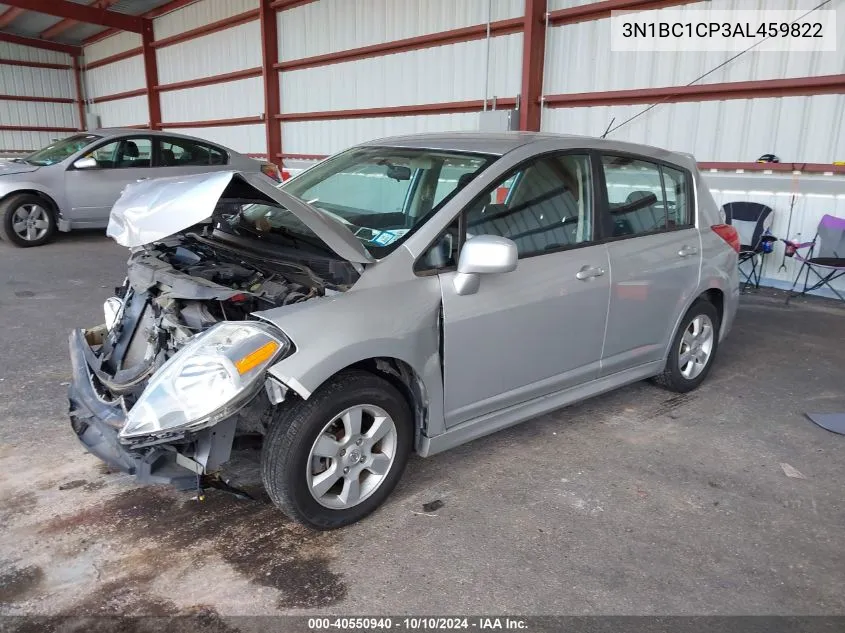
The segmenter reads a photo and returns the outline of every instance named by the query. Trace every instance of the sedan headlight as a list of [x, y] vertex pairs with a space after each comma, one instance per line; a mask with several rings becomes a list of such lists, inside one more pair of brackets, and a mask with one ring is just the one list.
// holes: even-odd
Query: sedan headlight
[[128, 414], [126, 423], [120, 434], [121, 438], [128, 439], [169, 431], [194, 430], [212, 425], [236, 412], [263, 384], [262, 377], [267, 367], [290, 349], [290, 341], [278, 330], [262, 323], [224, 322], [197, 336], [171, 358], [153, 375], [144, 391]]

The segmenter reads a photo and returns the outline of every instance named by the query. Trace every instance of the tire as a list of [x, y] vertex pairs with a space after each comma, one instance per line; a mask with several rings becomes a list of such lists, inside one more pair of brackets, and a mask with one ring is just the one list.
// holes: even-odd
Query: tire
[[[680, 393], [686, 393], [698, 387], [707, 377], [717, 354], [720, 325], [720, 316], [716, 308], [707, 300], [699, 299], [690, 308], [682, 320], [672, 342], [664, 371], [653, 379], [655, 383], [668, 390]], [[708, 324], [711, 329], [708, 348], [706, 336], [698, 339], [696, 344], [694, 335], [696, 319], [699, 323]], [[692, 355], [692, 359], [686, 363], [682, 363], [682, 347]], [[700, 367], [701, 352], [706, 353], [706, 361]]]
[[0, 204], [0, 237], [11, 244], [20, 247], [31, 247], [40, 246], [52, 240], [57, 229], [55, 214], [51, 204], [41, 197], [30, 194], [18, 194], [10, 196]]
[[[414, 434], [413, 417], [404, 396], [386, 380], [364, 371], [349, 371], [338, 374], [323, 385], [306, 401], [297, 400], [277, 407], [262, 447], [261, 466], [263, 483], [270, 498], [287, 516], [318, 530], [334, 529], [354, 523], [368, 515], [383, 503], [400, 479], [411, 451]], [[338, 417], [346, 411], [352, 421], [358, 409], [362, 409], [360, 433], [354, 433], [354, 423]], [[344, 503], [352, 497], [355, 480], [359, 485], [360, 499], [357, 503]], [[332, 481], [333, 485], [318, 499], [323, 487]], [[383, 439], [369, 444], [385, 428]], [[312, 456], [312, 451], [332, 457]], [[351, 473], [341, 475], [345, 467]], [[392, 430], [382, 414], [392, 423]]]

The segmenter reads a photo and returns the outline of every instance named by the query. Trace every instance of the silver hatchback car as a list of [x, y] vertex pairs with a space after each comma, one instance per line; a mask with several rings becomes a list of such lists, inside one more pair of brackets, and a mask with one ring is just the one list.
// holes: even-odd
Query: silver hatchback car
[[129, 187], [114, 208], [107, 233], [131, 250], [126, 281], [105, 307], [105, 324], [70, 334], [70, 350], [74, 373], [69, 395], [72, 429], [91, 453], [144, 482], [170, 482], [182, 488], [233, 487], [224, 470], [236, 434], [262, 436], [262, 478], [269, 497], [288, 515], [320, 530], [356, 522], [379, 506], [395, 486], [412, 451], [426, 457], [577, 401], [647, 378], [678, 393], [694, 389], [705, 379], [734, 318], [738, 303], [737, 234], [722, 218], [691, 157], [649, 147], [589, 138], [533, 134], [455, 134], [394, 137], [353, 147], [310, 168], [279, 187], [261, 175], [229, 172], [143, 183]]
[[254, 172], [261, 171], [277, 180], [281, 179], [278, 168], [271, 163], [256, 160], [213, 143], [192, 137], [164, 132], [133, 129], [108, 129], [82, 133], [59, 140], [28, 156], [0, 163], [0, 237], [12, 244], [23, 247], [42, 245], [50, 240], [57, 230], [64, 231], [80, 228], [106, 228], [111, 208], [127, 184], [152, 178], [226, 170]]

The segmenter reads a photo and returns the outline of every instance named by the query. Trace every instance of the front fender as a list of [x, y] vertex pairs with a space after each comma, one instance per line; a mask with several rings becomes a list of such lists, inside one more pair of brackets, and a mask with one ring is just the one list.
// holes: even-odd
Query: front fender
[[0, 176], [0, 202], [8, 196], [19, 192], [34, 191], [48, 197], [55, 203], [57, 210], [61, 213], [64, 200], [63, 195], [55, 189], [35, 180], [21, 180], [15, 179], [14, 182], [5, 182]]
[[384, 286], [351, 291], [255, 314], [260, 318], [273, 323], [289, 337], [296, 348], [294, 353], [272, 366], [267, 372], [306, 399], [328, 379], [342, 370], [359, 362], [376, 358], [398, 359], [408, 365], [422, 382], [427, 399], [427, 434], [443, 431], [443, 389], [439, 349], [440, 287], [438, 277], [432, 276], [404, 281]]

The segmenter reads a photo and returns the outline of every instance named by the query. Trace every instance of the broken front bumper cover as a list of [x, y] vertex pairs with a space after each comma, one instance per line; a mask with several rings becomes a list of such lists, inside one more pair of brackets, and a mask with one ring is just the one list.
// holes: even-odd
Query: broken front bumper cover
[[120, 403], [104, 400], [94, 387], [94, 379], [86, 356], [93, 353], [86, 340], [84, 330], [74, 330], [69, 337], [72, 377], [69, 388], [69, 414], [73, 431], [88, 451], [113, 468], [135, 476], [140, 483], [155, 484], [171, 484], [181, 489], [195, 488], [197, 484], [197, 477], [216, 469], [229, 458], [236, 424], [234, 419], [225, 420], [210, 428], [194, 433], [187, 439], [182, 435], [173, 439], [190, 440], [184, 444], [193, 446], [193, 456], [182, 453], [172, 444], [162, 443], [130, 446], [120, 442], [119, 433], [126, 421], [126, 414]]

